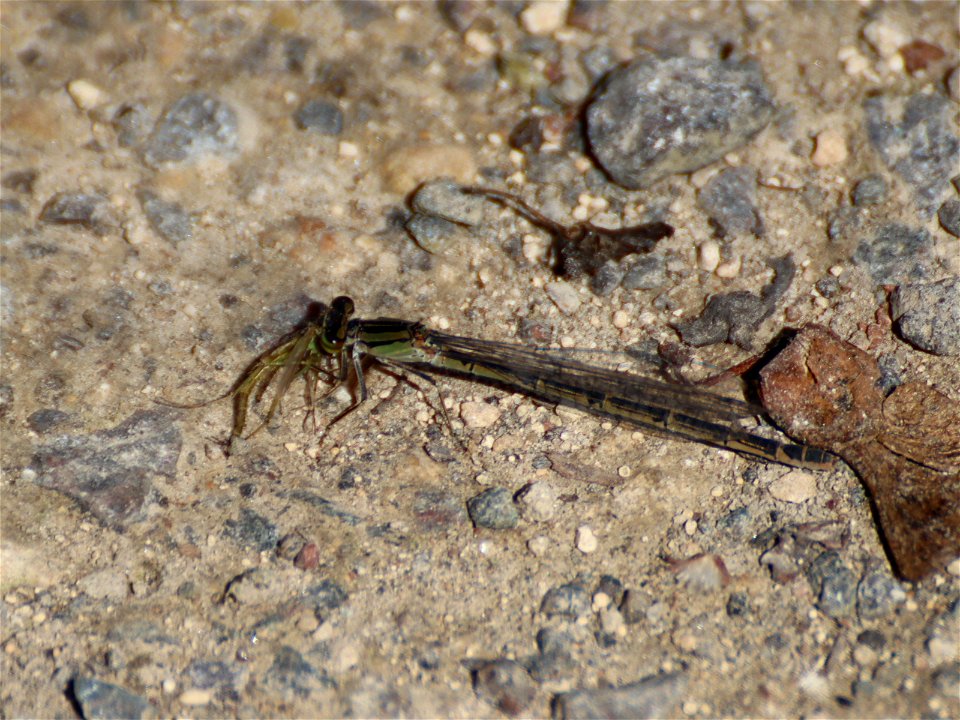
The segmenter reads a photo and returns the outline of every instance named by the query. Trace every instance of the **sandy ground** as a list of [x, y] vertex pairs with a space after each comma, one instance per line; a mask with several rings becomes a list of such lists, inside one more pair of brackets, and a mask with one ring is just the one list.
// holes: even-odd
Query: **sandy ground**
[[[758, 289], [771, 280], [767, 258], [792, 252], [800, 272], [753, 342], [760, 350], [784, 327], [817, 322], [888, 361], [902, 379], [923, 379], [960, 398], [957, 358], [919, 353], [884, 326], [885, 293], [852, 256], [856, 240], [828, 238], [828, 225], [858, 179], [879, 172], [891, 186], [884, 201], [866, 209], [868, 228], [896, 221], [931, 233], [930, 281], [959, 274], [958, 244], [885, 165], [864, 135], [862, 102], [870, 94], [946, 93], [942, 78], [956, 63], [956, 4], [609, 3], [588, 12], [578, 27], [515, 13], [524, 6], [450, 3], [447, 18], [434, 4], [3, 3], [2, 10], [2, 624], [2, 717], [212, 716], [548, 716], [558, 693], [619, 686], [666, 673], [681, 679], [653, 714], [692, 717], [958, 717], [958, 577], [945, 571], [914, 585], [895, 581], [858, 479], [845, 465], [827, 472], [793, 470], [689, 442], [665, 439], [464, 381], [441, 379], [456, 439], [435, 414], [436, 398], [371, 369], [371, 402], [320, 435], [305, 421], [300, 386], [289, 393], [281, 416], [227, 457], [231, 402], [178, 411], [151, 402], [160, 396], [187, 402], [214, 397], [229, 388], [249, 362], [303, 318], [308, 302], [350, 293], [361, 315], [414, 318], [458, 335], [605, 350], [677, 338], [669, 323], [697, 315], [711, 293]], [[599, 44], [623, 61], [645, 48], [712, 59], [728, 51], [757, 60], [784, 116], [726, 161], [757, 168], [764, 235], [726, 238], [720, 248], [735, 270], [725, 279], [698, 266], [697, 248], [716, 236], [695, 198], [713, 168], [628, 193], [604, 180], [581, 149], [557, 147], [557, 172], [536, 184], [521, 183], [528, 159], [506, 141], [535, 98], [582, 97], [590, 87], [577, 58]], [[397, 220], [417, 183], [440, 176], [516, 189], [567, 221], [579, 204], [600, 211], [607, 196], [624, 212], [599, 217], [615, 226], [659, 207], [678, 232], [657, 249], [667, 259], [668, 285], [596, 296], [582, 279], [561, 286], [562, 310], [550, 271], [520, 239], [531, 230], [491, 206], [485, 231], [458, 236], [435, 255], [416, 247]], [[200, 91], [230, 110], [209, 149], [184, 159], [151, 155], [158, 119], [176, 100]], [[494, 486], [515, 493], [533, 485], [513, 529], [475, 528], [466, 501]], [[924, 38], [949, 53], [935, 71], [908, 74], [889, 42]], [[779, 582], [760, 559], [781, 537], [790, 537], [800, 572]], [[301, 129], [296, 114], [312, 98], [339, 109], [343, 118]], [[698, 350], [695, 361], [725, 367], [749, 354], [733, 345]], [[515, 676], [474, 685], [470, 670], [499, 657]], [[575, 585], [566, 613], [540, 608], [548, 590]], [[684, 560], [721, 558], [727, 573], [682, 572]], [[93, 207], [56, 207], [57, 193], [94, 195]], [[337, 394], [317, 409], [320, 424], [348, 402]], [[825, 277], [840, 277], [842, 291], [825, 295], [815, 288]], [[818, 583], [826, 573], [842, 598], [831, 605]], [[814, 160], [817, 138], [846, 152]], [[827, 540], [795, 528], [831, 522]], [[874, 21], [882, 31], [871, 45], [863, 31]]]

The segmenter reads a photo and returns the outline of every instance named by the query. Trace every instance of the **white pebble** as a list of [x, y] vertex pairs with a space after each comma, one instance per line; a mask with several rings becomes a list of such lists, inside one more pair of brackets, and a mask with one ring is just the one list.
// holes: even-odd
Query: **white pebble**
[[576, 532], [576, 546], [582, 553], [587, 554], [594, 552], [598, 546], [598, 540], [591, 528], [587, 525], [583, 525], [578, 528]]
[[561, 28], [565, 22], [568, 11], [568, 3], [563, 0], [534, 0], [520, 13], [520, 23], [526, 32], [536, 35], [544, 35], [552, 33]]
[[863, 36], [883, 59], [889, 59], [898, 53], [899, 49], [910, 42], [910, 38], [907, 33], [900, 28], [882, 20], [876, 20], [867, 24], [863, 29]]
[[581, 304], [581, 300], [579, 295], [574, 287], [565, 281], [552, 281], [545, 284], [545, 289], [548, 295], [562, 313], [572, 314], [578, 310]]
[[848, 156], [847, 144], [843, 134], [838, 130], [831, 127], [819, 133], [816, 138], [816, 146], [811, 158], [812, 163], [818, 167], [824, 167], [839, 164], [845, 161]]
[[791, 470], [773, 482], [769, 488], [770, 495], [778, 500], [797, 504], [802, 503], [814, 497], [817, 493], [817, 487], [816, 478], [810, 473], [800, 470]]
[[727, 261], [720, 263], [716, 269], [716, 275], [721, 278], [728, 279], [736, 277], [740, 272], [742, 265], [742, 258], [738, 256]]
[[462, 402], [460, 408], [460, 416], [467, 427], [476, 428], [486, 428], [491, 426], [497, 422], [501, 415], [500, 409], [496, 406], [489, 403], [481, 402]]
[[527, 547], [534, 556], [543, 556], [549, 549], [551, 542], [546, 536], [537, 536], [530, 539], [527, 543]]
[[708, 240], [700, 245], [698, 249], [698, 262], [700, 269], [706, 272], [714, 272], [717, 268], [720, 262], [720, 246], [716, 241]]
[[82, 110], [89, 110], [100, 104], [104, 98], [104, 94], [101, 89], [89, 81], [82, 79], [77, 79], [67, 84], [67, 91], [74, 103]]

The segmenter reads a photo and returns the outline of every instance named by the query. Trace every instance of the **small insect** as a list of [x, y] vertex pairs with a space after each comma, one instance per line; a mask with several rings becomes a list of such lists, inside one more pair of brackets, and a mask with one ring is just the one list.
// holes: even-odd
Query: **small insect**
[[[589, 365], [553, 353], [514, 344], [468, 338], [438, 332], [416, 322], [390, 318], [362, 319], [352, 317], [355, 306], [350, 297], [340, 296], [322, 314], [317, 312], [275, 347], [254, 360], [234, 387], [218, 398], [234, 397], [234, 420], [230, 439], [243, 436], [251, 397], [257, 403], [276, 377], [275, 393], [261, 425], [254, 432], [272, 419], [284, 394], [298, 377], [305, 376], [310, 387], [323, 375], [332, 383], [327, 395], [353, 378], [357, 385], [353, 403], [329, 422], [333, 424], [354, 410], [367, 399], [364, 364], [369, 358], [387, 368], [411, 373], [432, 383], [427, 373], [447, 374], [511, 390], [548, 402], [557, 403], [661, 433], [788, 465], [823, 469], [834, 465], [834, 456], [815, 448], [771, 439], [742, 430], [736, 422], [763, 411], [749, 404], [692, 387], [653, 380], [634, 374]], [[307, 397], [312, 410], [314, 398]]]
[[512, 209], [534, 225], [548, 232], [553, 240], [551, 251], [554, 272], [559, 276], [577, 278], [585, 274], [592, 275], [608, 260], [619, 261], [631, 254], [650, 252], [658, 241], [674, 234], [674, 227], [664, 222], [654, 222], [614, 229], [599, 227], [587, 221], [565, 226], [547, 217], [530, 206], [517, 196], [509, 193], [489, 188], [464, 186], [460, 188], [462, 193], [482, 196]]

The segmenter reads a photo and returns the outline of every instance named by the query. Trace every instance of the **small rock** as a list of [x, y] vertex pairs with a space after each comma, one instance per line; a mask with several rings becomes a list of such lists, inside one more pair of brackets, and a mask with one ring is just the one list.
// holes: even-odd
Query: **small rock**
[[799, 504], [811, 499], [817, 495], [817, 486], [816, 477], [811, 473], [800, 470], [793, 470], [786, 473], [771, 484], [769, 490], [772, 497], [781, 501]]
[[519, 514], [508, 489], [503, 487], [493, 487], [468, 500], [467, 505], [469, 515], [476, 527], [500, 530], [515, 528], [519, 522]]
[[154, 230], [165, 239], [174, 245], [192, 238], [193, 232], [193, 221], [190, 215], [177, 203], [165, 201], [154, 193], [147, 190], [140, 190], [137, 195], [146, 216]]
[[864, 240], [859, 244], [853, 256], [854, 260], [865, 267], [877, 284], [892, 284], [914, 280], [922, 280], [926, 278], [934, 262], [933, 253], [933, 240], [929, 232], [922, 228], [913, 228], [896, 223], [889, 223], [878, 229], [876, 234], [872, 239]]
[[852, 614], [856, 598], [857, 580], [852, 571], [844, 565], [839, 555], [833, 551], [827, 551], [818, 556], [811, 564], [807, 571], [808, 578], [819, 595], [817, 607], [827, 615], [835, 619], [845, 618]]
[[886, 181], [881, 175], [873, 174], [864, 178], [857, 183], [852, 194], [852, 200], [855, 205], [860, 207], [874, 205], [881, 203], [885, 200], [888, 192], [888, 186]]
[[97, 193], [68, 193], [62, 192], [54, 195], [48, 200], [41, 211], [39, 218], [42, 222], [57, 224], [77, 224], [93, 229], [109, 223], [109, 202], [104, 195]]
[[214, 697], [213, 693], [207, 689], [192, 688], [185, 691], [180, 695], [179, 700], [182, 704], [192, 707], [197, 707], [207, 705], [213, 701]]
[[101, 104], [104, 100], [105, 96], [104, 92], [97, 86], [91, 82], [83, 79], [78, 79], [67, 83], [67, 91], [71, 98], [79, 109], [86, 111], [90, 110]]
[[887, 166], [899, 174], [914, 191], [916, 203], [924, 218], [930, 217], [951, 192], [950, 179], [956, 173], [957, 159], [960, 154], [960, 140], [955, 131], [954, 110], [949, 100], [941, 93], [918, 93], [905, 99], [882, 95], [868, 98], [864, 103], [867, 135]]
[[701, 244], [698, 248], [698, 264], [701, 270], [705, 272], [711, 273], [715, 271], [721, 260], [720, 247], [716, 241], [710, 240]]
[[881, 618], [890, 614], [895, 610], [896, 606], [905, 602], [907, 596], [900, 583], [887, 572], [872, 572], [863, 577], [857, 587], [857, 612], [861, 619], [869, 621]]
[[77, 585], [78, 589], [93, 598], [102, 599], [114, 602], [124, 601], [130, 594], [130, 582], [122, 571], [112, 568], [106, 568], [91, 573], [78, 580]]
[[758, 69], [752, 66], [684, 57], [661, 59], [647, 57], [611, 71], [587, 111], [587, 135], [594, 154], [604, 169], [618, 184], [631, 189], [643, 188], [669, 175], [697, 170], [747, 143], [769, 123], [775, 112], [774, 103]]
[[960, 237], [960, 199], [954, 198], [950, 198], [941, 205], [938, 211], [938, 217], [940, 224], [947, 232], [956, 237]]
[[335, 136], [341, 134], [343, 127], [343, 113], [335, 103], [321, 99], [312, 99], [303, 103], [294, 114], [293, 118], [296, 125], [299, 129], [312, 131], [322, 135]]
[[521, 12], [519, 17], [521, 25], [526, 32], [535, 35], [548, 35], [563, 27], [569, 9], [566, 0], [532, 0]]
[[476, 173], [476, 167], [473, 157], [465, 147], [458, 145], [416, 145], [402, 147], [391, 154], [385, 164], [382, 172], [385, 184], [390, 192], [405, 196], [423, 182], [440, 177], [448, 177], [459, 183], [469, 183]]
[[231, 153], [236, 149], [238, 141], [238, 122], [236, 112], [227, 104], [215, 97], [202, 92], [195, 92], [184, 95], [167, 108], [158, 121], [143, 150], [143, 156], [146, 163], [154, 167], [167, 163], [191, 161], [205, 154], [223, 155]]
[[83, 718], [91, 720], [109, 720], [113, 718], [129, 718], [133, 720], [139, 720], [149, 708], [149, 701], [116, 685], [85, 677], [77, 677], [72, 680], [72, 692], [79, 706]]
[[31, 430], [39, 434], [44, 434], [48, 432], [58, 425], [62, 424], [70, 418], [69, 414], [56, 409], [43, 409], [33, 412], [27, 419], [27, 423]]
[[669, 673], [645, 678], [637, 682], [626, 685], [588, 690], [577, 690], [555, 696], [553, 717], [557, 720], [584, 720], [592, 718], [630, 719], [637, 720], [673, 716], [672, 710], [687, 688], [687, 676], [682, 673]]
[[522, 489], [517, 498], [521, 513], [525, 519], [535, 522], [545, 522], [554, 518], [558, 505], [558, 494], [556, 490], [550, 483], [543, 481], [538, 481], [528, 485]]
[[820, 132], [816, 138], [815, 149], [811, 157], [811, 162], [818, 167], [825, 167], [845, 162], [848, 156], [848, 151], [846, 141], [842, 133], [835, 129], [829, 128]]
[[545, 289], [549, 297], [564, 314], [571, 315], [575, 313], [579, 308], [581, 304], [580, 297], [575, 288], [569, 283], [562, 280], [548, 282], [545, 285]]
[[667, 284], [666, 263], [663, 257], [652, 255], [635, 257], [629, 264], [621, 282], [622, 287], [629, 290], [651, 290], [661, 288]]
[[484, 209], [486, 202], [482, 196], [463, 193], [459, 184], [447, 179], [441, 179], [424, 183], [416, 192], [411, 200], [411, 207], [415, 212], [434, 217], [438, 217], [451, 222], [471, 226], [480, 224], [483, 220]]
[[540, 612], [549, 616], [556, 616], [567, 617], [575, 619], [589, 615], [592, 611], [592, 605], [589, 594], [582, 586], [574, 584], [566, 584], [548, 590], [541, 603]]
[[498, 422], [501, 416], [501, 411], [496, 405], [485, 402], [462, 402], [460, 408], [460, 416], [466, 426], [470, 428], [487, 428], [492, 426]]
[[720, 589], [730, 583], [731, 577], [721, 556], [713, 554], [700, 554], [678, 563], [674, 566], [674, 571], [678, 580], [690, 589], [699, 592], [710, 592]]
[[891, 314], [902, 337], [918, 348], [936, 355], [960, 355], [960, 278], [952, 277], [937, 282], [925, 284], [905, 284], [898, 287], [891, 297]]
[[585, 554], [588, 554], [596, 551], [598, 547], [598, 540], [590, 527], [585, 524], [577, 528], [576, 535], [576, 545], [579, 551]]
[[532, 701], [536, 694], [536, 688], [527, 670], [521, 665], [514, 661], [506, 659], [498, 659], [484, 663], [473, 669], [473, 687], [477, 697], [497, 708], [502, 712], [512, 717], [522, 714]]
[[224, 536], [229, 537], [242, 547], [250, 547], [262, 552], [273, 550], [279, 542], [279, 533], [276, 525], [263, 516], [248, 508], [242, 508], [238, 520], [229, 519], [225, 521]]

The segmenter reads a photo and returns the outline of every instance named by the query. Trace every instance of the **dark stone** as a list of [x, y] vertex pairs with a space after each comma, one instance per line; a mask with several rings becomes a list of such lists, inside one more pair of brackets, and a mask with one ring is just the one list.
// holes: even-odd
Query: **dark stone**
[[649, 677], [634, 683], [615, 687], [573, 691], [556, 696], [554, 717], [566, 720], [585, 720], [589, 718], [603, 718], [640, 720], [672, 716], [671, 711], [680, 700], [687, 687], [688, 677], [682, 673], [668, 673]]
[[173, 245], [192, 239], [193, 225], [191, 216], [179, 204], [165, 201], [155, 194], [147, 190], [142, 190], [136, 193], [147, 218], [154, 230]]
[[723, 170], [707, 182], [698, 194], [698, 204], [708, 215], [723, 236], [736, 236], [750, 233], [760, 237], [763, 233], [763, 223], [756, 205], [756, 171], [748, 167], [737, 167]]
[[867, 133], [871, 142], [878, 151], [886, 165], [899, 174], [913, 189], [917, 206], [925, 218], [931, 217], [950, 191], [949, 181], [960, 165], [960, 139], [955, 133], [954, 125], [955, 106], [943, 95], [936, 93], [918, 93], [906, 98], [881, 95], [864, 100]]
[[866, 177], [858, 182], [855, 187], [852, 194], [852, 200], [855, 205], [860, 206], [866, 206], [875, 205], [883, 202], [886, 198], [888, 191], [888, 186], [886, 181], [882, 175], [874, 174]]
[[163, 164], [192, 160], [204, 154], [222, 155], [232, 153], [236, 148], [238, 140], [238, 121], [235, 111], [227, 104], [217, 98], [202, 92], [194, 92], [183, 96], [167, 108], [159, 120], [143, 151], [144, 162], [155, 167]]
[[592, 151], [608, 175], [620, 185], [633, 189], [643, 188], [669, 175], [697, 170], [747, 143], [769, 123], [776, 111], [771, 96], [757, 67], [683, 57], [660, 59], [647, 57], [611, 71], [587, 111], [587, 134]]
[[877, 284], [893, 284], [913, 280], [923, 280], [928, 276], [933, 263], [933, 240], [929, 232], [922, 228], [913, 228], [895, 223], [890, 223], [880, 228], [872, 239], [861, 241], [852, 258], [858, 263], [864, 266]]
[[920, 349], [938, 355], [952, 356], [960, 354], [960, 277], [949, 277], [937, 282], [925, 284], [903, 284], [892, 294], [890, 304], [891, 314], [903, 339]]
[[311, 99], [302, 104], [294, 114], [294, 122], [300, 130], [309, 130], [324, 135], [337, 136], [343, 131], [343, 113], [335, 103], [320, 99]]
[[592, 612], [591, 600], [587, 591], [579, 585], [573, 584], [566, 584], [548, 590], [541, 603], [540, 612], [549, 616], [557, 616], [573, 618], [585, 617]]
[[279, 533], [276, 525], [261, 515], [248, 508], [242, 508], [238, 520], [229, 519], [225, 521], [224, 535], [230, 538], [243, 547], [251, 547], [260, 552], [273, 550], [279, 542]]
[[30, 466], [36, 473], [36, 484], [67, 494], [104, 523], [122, 526], [139, 515], [152, 489], [152, 478], [159, 476], [174, 480], [181, 444], [181, 434], [169, 411], [137, 411], [114, 428], [85, 435], [62, 435], [41, 446], [33, 457]]
[[473, 523], [479, 528], [485, 528], [501, 530], [515, 528], [519, 522], [519, 514], [513, 500], [511, 492], [505, 487], [493, 487], [467, 501], [468, 512]]
[[85, 677], [75, 677], [71, 685], [72, 693], [85, 720], [112, 720], [116, 718], [128, 718], [132, 720], [139, 720], [149, 707], [149, 701], [116, 685]]
[[960, 199], [954, 198], [950, 198], [941, 205], [938, 211], [938, 217], [940, 224], [947, 232], [956, 237], [960, 237]]

